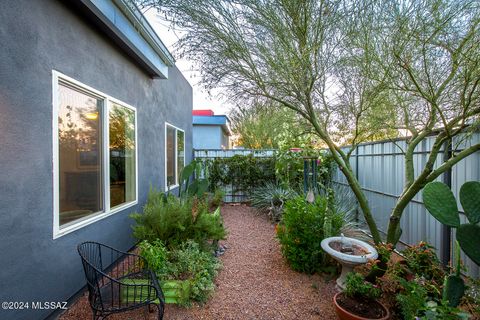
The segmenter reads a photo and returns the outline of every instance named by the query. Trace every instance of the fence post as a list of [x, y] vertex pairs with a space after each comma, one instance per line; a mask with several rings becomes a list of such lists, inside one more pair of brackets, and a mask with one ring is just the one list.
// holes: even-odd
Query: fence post
[[[451, 244], [452, 246], [451, 227], [442, 224], [442, 230], [441, 253], [442, 263], [447, 266], [451, 258]], [[446, 162], [452, 155], [452, 143], [451, 138], [445, 142], [443, 157], [443, 161]], [[443, 181], [451, 190], [452, 184], [452, 170], [451, 168], [444, 172]]]

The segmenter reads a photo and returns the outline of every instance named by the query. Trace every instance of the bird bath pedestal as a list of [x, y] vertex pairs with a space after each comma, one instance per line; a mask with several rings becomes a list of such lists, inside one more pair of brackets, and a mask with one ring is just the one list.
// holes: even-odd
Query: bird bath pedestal
[[324, 239], [321, 243], [322, 249], [336, 260], [342, 265], [342, 269], [340, 277], [336, 280], [337, 286], [342, 290], [346, 289], [345, 288], [346, 277], [349, 272], [352, 272], [354, 267], [358, 265], [367, 263], [370, 260], [374, 260], [378, 257], [378, 253], [374, 247], [363, 241], [357, 239], [345, 237], [343, 235], [340, 237], [331, 237]]

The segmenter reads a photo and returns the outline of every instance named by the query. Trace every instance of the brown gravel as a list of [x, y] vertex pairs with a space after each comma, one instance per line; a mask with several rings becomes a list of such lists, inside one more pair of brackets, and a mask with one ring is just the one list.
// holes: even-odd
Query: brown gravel
[[[167, 305], [164, 316], [164, 320], [197, 319], [298, 319], [304, 320], [315, 319], [336, 319], [332, 298], [335, 293], [335, 282], [316, 275], [311, 276], [295, 272], [290, 269], [281, 254], [279, 245], [275, 237], [274, 227], [265, 216], [257, 214], [255, 210], [243, 205], [235, 206], [225, 205], [222, 209], [222, 214], [229, 233], [227, 240], [222, 243], [228, 248], [222, 257], [223, 267], [216, 280], [216, 290], [209, 302], [204, 305], [195, 305], [190, 308], [182, 308], [175, 305]], [[63, 320], [78, 319], [92, 319], [86, 293], [64, 314], [59, 318]], [[131, 312], [113, 316], [107, 319], [144, 319], [144, 310], [137, 310]], [[149, 313], [147, 319], [156, 319], [155, 314]]]

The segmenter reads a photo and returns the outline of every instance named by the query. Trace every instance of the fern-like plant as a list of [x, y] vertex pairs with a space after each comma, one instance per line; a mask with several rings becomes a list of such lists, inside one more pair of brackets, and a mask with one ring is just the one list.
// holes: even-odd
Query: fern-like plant
[[162, 240], [168, 248], [172, 248], [189, 239], [193, 240], [203, 246], [206, 245], [207, 240], [217, 240], [224, 239], [226, 235], [219, 208], [213, 213], [209, 213], [207, 204], [194, 198], [180, 199], [172, 195], [165, 196], [162, 192], [155, 190], [151, 190], [146, 205], [144, 206], [143, 213], [134, 213], [131, 216], [137, 224], [133, 226], [133, 236], [139, 240], [146, 240], [150, 242], [157, 240]]

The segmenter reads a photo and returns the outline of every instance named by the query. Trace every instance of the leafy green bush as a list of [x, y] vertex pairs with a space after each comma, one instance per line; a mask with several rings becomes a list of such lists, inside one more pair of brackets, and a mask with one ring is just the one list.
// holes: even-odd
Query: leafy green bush
[[191, 241], [187, 241], [181, 245], [178, 249], [171, 252], [170, 260], [175, 267], [175, 269], [172, 273], [175, 278], [180, 279], [190, 279], [192, 287], [191, 290], [191, 299], [201, 302], [205, 302], [214, 290], [215, 287], [213, 281], [221, 265], [218, 259], [208, 252], [202, 251], [199, 245], [195, 242]]
[[349, 297], [354, 298], [358, 298], [362, 299], [373, 300], [378, 299], [381, 295], [381, 289], [369, 282], [368, 283], [360, 273], [350, 272], [347, 276], [346, 280], [344, 293]]
[[275, 181], [275, 160], [273, 157], [269, 158], [254, 157], [251, 153], [250, 155], [238, 155], [228, 158], [217, 158], [213, 160], [207, 160], [206, 163], [209, 173], [210, 190], [214, 190], [230, 184], [234, 186], [237, 190], [233, 191], [243, 191], [248, 193], [252, 186], [261, 185], [268, 181]]
[[303, 190], [304, 173], [304, 156], [313, 157], [318, 158], [317, 175], [317, 182], [320, 187], [331, 187], [332, 176], [335, 163], [330, 153], [316, 149], [310, 149], [306, 148], [298, 151], [291, 151], [289, 150], [277, 152], [275, 158], [275, 169], [276, 179], [280, 185], [299, 191]]
[[[308, 203], [301, 195], [295, 198], [286, 202], [284, 207], [284, 211], [281, 223], [277, 229], [277, 236], [281, 245], [282, 253], [294, 270], [302, 272], [311, 273], [322, 271], [331, 270], [330, 261], [319, 245], [324, 238], [324, 224], [327, 210], [327, 200], [323, 197], [317, 197], [315, 203]], [[342, 216], [334, 213], [329, 218], [331, 222], [332, 234], [338, 234], [343, 222]]]
[[166, 277], [170, 272], [169, 253], [165, 246], [161, 240], [156, 240], [151, 243], [144, 239], [138, 246], [140, 250], [140, 255], [145, 258], [150, 269], [155, 271], [157, 277], [161, 279]]
[[158, 239], [163, 241], [168, 248], [171, 248], [190, 239], [194, 240], [203, 246], [207, 240], [219, 240], [225, 238], [226, 233], [222, 221], [219, 209], [213, 213], [208, 212], [208, 207], [206, 203], [195, 198], [191, 199], [180, 199], [172, 195], [166, 196], [161, 192], [155, 190], [151, 190], [146, 204], [142, 213], [135, 213], [130, 216], [137, 222], [133, 227], [133, 236], [139, 240], [147, 240], [152, 243]]
[[[181, 280], [188, 281], [191, 287], [189, 299], [204, 303], [209, 297], [215, 288], [213, 281], [221, 265], [218, 259], [208, 252], [202, 251], [198, 243], [194, 241], [189, 240], [181, 244], [176, 248], [169, 252], [161, 241], [157, 240], [151, 243], [147, 241], [141, 242], [139, 246], [141, 255], [146, 259], [150, 268], [155, 271], [160, 281], [175, 280]], [[188, 305], [191, 302], [188, 300], [181, 303]]]
[[209, 207], [218, 207], [222, 205], [224, 197], [225, 197], [225, 193], [222, 189], [218, 188], [216, 188], [214, 192], [209, 198]]
[[401, 284], [405, 290], [401, 293], [397, 294], [396, 299], [404, 319], [415, 319], [416, 316], [419, 315], [426, 305], [427, 301], [427, 292], [420, 284], [415, 281], [409, 281], [400, 278], [399, 280]]

